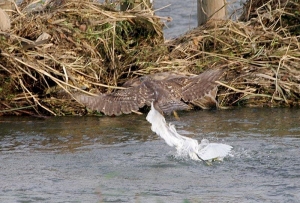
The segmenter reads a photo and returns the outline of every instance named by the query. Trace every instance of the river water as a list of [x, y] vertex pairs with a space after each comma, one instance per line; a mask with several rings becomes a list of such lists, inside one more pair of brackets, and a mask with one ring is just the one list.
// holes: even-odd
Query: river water
[[176, 121], [173, 117], [167, 117], [167, 121], [173, 122], [181, 134], [200, 140], [206, 138], [213, 142], [225, 143], [233, 146], [232, 156], [227, 157], [223, 162], [216, 162], [211, 166], [191, 160], [182, 160], [175, 157], [176, 153], [174, 149], [165, 144], [163, 140], [151, 132], [150, 125], [145, 119], [145, 115], [125, 115], [118, 117], [51, 117], [42, 120], [30, 117], [0, 117], [0, 176], [1, 180], [0, 189], [0, 202], [281, 202], [300, 202], [300, 162], [299, 158], [300, 146], [300, 129], [299, 125], [300, 109], [288, 109], [274, 108], [258, 109], [242, 108], [231, 110], [203, 111], [179, 112], [180, 120]]
[[[154, 7], [156, 15], [163, 17], [169, 17], [172, 21], [165, 21], [164, 35], [166, 39], [169, 39], [177, 37], [196, 27], [197, 27], [197, 0], [186, 0], [182, 1], [176, 0], [166, 0], [162, 1], [154, 0]], [[243, 4], [247, 0], [227, 0], [227, 6], [226, 6], [228, 18], [237, 19], [241, 13]]]
[[[0, 202], [127, 202], [210, 202], [279, 202], [300, 202], [300, 162], [299, 158], [300, 148], [300, 127], [299, 123], [300, 109], [262, 108], [257, 109], [242, 108], [229, 110], [180, 112], [180, 121], [176, 121], [173, 117], [167, 117], [167, 121], [173, 122], [181, 134], [200, 140], [206, 138], [214, 142], [225, 143], [233, 146], [233, 154], [222, 162], [215, 162], [211, 167], [202, 163], [189, 160], [182, 160], [175, 158], [175, 150], [166, 145], [163, 140], [151, 132], [150, 125], [145, 119], [146, 115], [125, 115], [118, 117], [52, 117], [44, 119], [40, 119], [29, 117], [0, 117]], [[174, 4], [163, 10], [157, 11], [157, 15], [173, 17], [173, 21], [167, 24], [169, 28], [165, 28], [165, 37], [170, 38], [178, 36], [197, 25], [196, 16], [196, 2], [190, 0], [184, 1], [175, 1], [167, 0], [155, 3], [157, 9], [172, 3]]]

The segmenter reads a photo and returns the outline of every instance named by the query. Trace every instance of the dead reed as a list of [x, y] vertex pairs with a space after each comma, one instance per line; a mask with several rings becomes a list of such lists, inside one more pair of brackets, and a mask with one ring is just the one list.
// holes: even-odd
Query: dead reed
[[172, 71], [172, 70], [197, 74], [208, 68], [223, 68], [226, 74], [219, 82], [220, 86], [219, 97], [220, 105], [224, 107], [240, 105], [255, 106], [299, 106], [300, 90], [300, 60], [299, 43], [300, 19], [299, 15], [300, 5], [297, 0], [249, 0], [245, 6], [243, 14], [238, 22], [228, 21], [211, 21], [204, 25], [195, 29], [176, 39], [164, 43], [160, 20], [151, 10], [122, 12], [116, 11], [109, 6], [89, 1], [72, 0], [68, 1], [53, 0], [44, 5], [36, 6], [33, 1], [24, 1], [18, 8], [12, 20], [12, 31], [0, 33], [0, 115], [11, 114], [27, 114], [58, 115], [81, 114], [86, 113], [85, 109], [79, 104], [72, 100], [72, 91], [84, 91], [89, 94], [110, 91], [117, 88], [129, 78], [154, 72]]
[[71, 89], [95, 91], [111, 90], [131, 75], [131, 70], [136, 69], [135, 64], [138, 59], [137, 55], [141, 52], [153, 49], [155, 45], [163, 43], [162, 26], [159, 20], [150, 9], [139, 12], [119, 12], [101, 4], [90, 1], [82, 1], [78, 0], [62, 1], [51, 1], [46, 5], [36, 5], [34, 1], [23, 1], [12, 21], [13, 31], [6, 33], [2, 32], [0, 48], [1, 52], [0, 73], [1, 78], [0, 85], [1, 101], [0, 108], [14, 111], [20, 107], [26, 106], [35, 108], [36, 113], [46, 112], [56, 115], [62, 115], [70, 110], [57, 109], [52, 103], [56, 99], [59, 107], [61, 99], [68, 98], [67, 94]]
[[227, 69], [223, 81], [218, 82], [221, 86], [219, 93], [219, 100], [223, 106], [241, 105], [254, 106], [299, 106], [300, 90], [300, 51], [299, 36], [300, 24], [289, 25], [288, 22], [299, 22], [300, 16], [295, 12], [300, 10], [300, 4], [295, 1], [281, 1], [273, 0], [265, 2], [250, 0], [244, 8], [249, 17], [246, 22], [220, 21], [211, 21], [172, 41], [168, 42], [170, 52], [168, 56], [172, 61], [176, 61], [178, 66], [182, 65], [194, 72], [200, 72], [204, 68], [219, 67]]

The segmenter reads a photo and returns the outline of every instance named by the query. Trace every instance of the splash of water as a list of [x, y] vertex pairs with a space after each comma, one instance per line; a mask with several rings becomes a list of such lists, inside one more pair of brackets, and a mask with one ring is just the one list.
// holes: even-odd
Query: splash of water
[[165, 119], [163, 115], [155, 109], [153, 103], [151, 105], [151, 109], [148, 114], [146, 118], [148, 122], [152, 123], [151, 130], [154, 132], [162, 138], [163, 138], [168, 145], [177, 149], [178, 156], [183, 157], [188, 157], [194, 160], [210, 161], [215, 160], [221, 160], [229, 154], [232, 148], [232, 146], [224, 144], [218, 143], [211, 143], [206, 139], [202, 139], [200, 145], [197, 140], [184, 136], [180, 135], [176, 130], [174, 124], [167, 124]]

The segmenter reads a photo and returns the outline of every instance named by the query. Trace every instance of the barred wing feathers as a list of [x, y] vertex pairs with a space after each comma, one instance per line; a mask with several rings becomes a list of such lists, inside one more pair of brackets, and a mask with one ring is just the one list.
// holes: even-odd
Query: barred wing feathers
[[103, 94], [96, 96], [88, 96], [84, 94], [75, 94], [74, 96], [78, 101], [86, 106], [91, 109], [96, 110], [110, 116], [113, 115], [128, 114], [134, 111], [138, 111], [140, 107], [141, 108], [146, 104], [150, 104], [150, 101], [154, 99], [154, 94], [153, 90], [148, 88], [144, 83], [140, 85], [129, 89], [120, 90], [110, 94]]
[[182, 88], [182, 99], [186, 102], [192, 102], [203, 97], [207, 94], [216, 92], [216, 90], [217, 84], [214, 82], [220, 78], [223, 72], [221, 70], [217, 69], [213, 69], [208, 71], [207, 71], [197, 76], [190, 79], [188, 83], [184, 86]]
[[190, 108], [184, 101], [197, 105], [203, 108], [207, 107], [209, 103], [216, 104], [217, 85], [215, 82], [221, 75], [223, 71], [217, 70], [209, 70], [197, 76], [185, 76], [179, 75], [177, 78], [174, 74], [164, 79], [156, 80], [154, 76], [144, 76], [137, 80], [128, 84], [129, 88], [117, 91], [110, 94], [104, 94], [94, 97], [81, 94], [75, 94], [74, 97], [81, 103], [94, 110], [102, 112], [107, 115], [119, 115], [123, 113], [126, 114], [136, 111], [146, 105], [150, 106], [151, 102], [155, 101], [157, 105], [158, 110], [168, 114], [177, 110], [185, 110]]

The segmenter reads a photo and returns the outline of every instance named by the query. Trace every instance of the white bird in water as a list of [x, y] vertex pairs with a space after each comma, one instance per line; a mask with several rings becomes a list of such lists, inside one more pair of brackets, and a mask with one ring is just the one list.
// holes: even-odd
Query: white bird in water
[[176, 147], [178, 155], [185, 157], [189, 157], [193, 160], [201, 160], [207, 163], [213, 160], [221, 160], [231, 152], [232, 146], [224, 144], [216, 143], [209, 143], [208, 139], [203, 139], [199, 145], [198, 141], [194, 139], [180, 135], [176, 130], [174, 124], [167, 124], [165, 119], [163, 115], [158, 111], [154, 108], [153, 101], [151, 104], [151, 109], [148, 114], [146, 118], [148, 122], [152, 123], [151, 130], [164, 139], [167, 144], [172, 147]]

